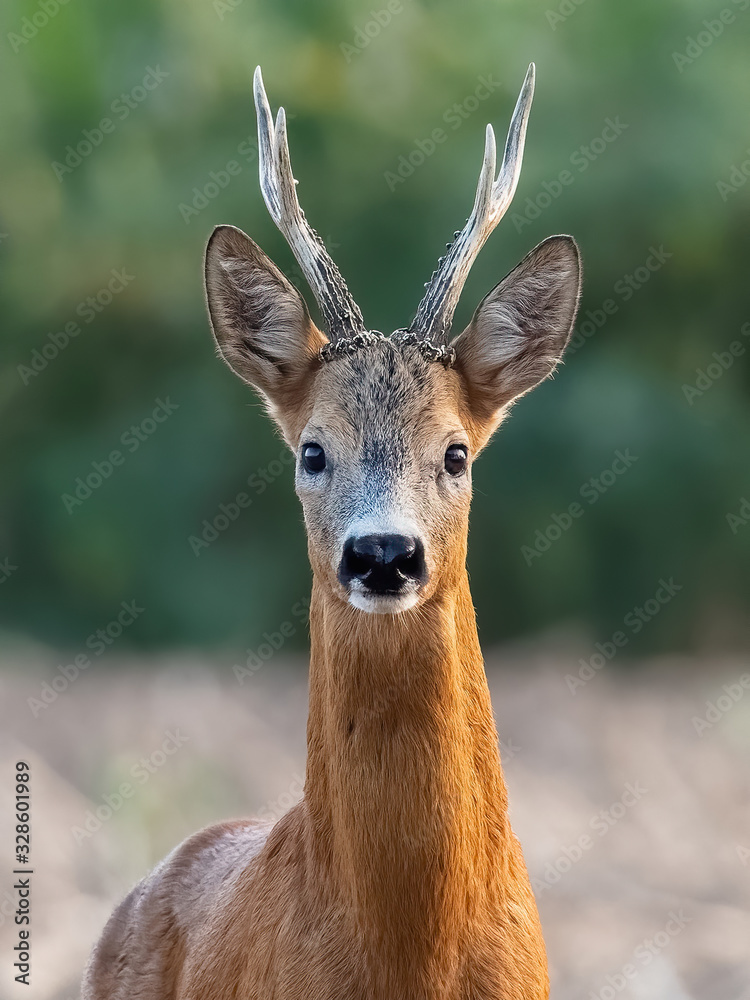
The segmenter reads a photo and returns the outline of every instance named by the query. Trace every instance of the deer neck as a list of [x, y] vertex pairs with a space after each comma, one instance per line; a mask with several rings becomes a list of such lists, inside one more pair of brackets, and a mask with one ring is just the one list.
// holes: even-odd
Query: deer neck
[[497, 738], [464, 563], [452, 584], [414, 612], [396, 616], [366, 615], [341, 602], [314, 579], [311, 609], [311, 669], [306, 800], [313, 851], [327, 871], [327, 881], [354, 915], [362, 940], [371, 942], [373, 956], [392, 955], [389, 970], [391, 996], [421, 996], [435, 993], [436, 981], [453, 982], [460, 969], [467, 935], [501, 903], [509, 859], [506, 791], [499, 760]]

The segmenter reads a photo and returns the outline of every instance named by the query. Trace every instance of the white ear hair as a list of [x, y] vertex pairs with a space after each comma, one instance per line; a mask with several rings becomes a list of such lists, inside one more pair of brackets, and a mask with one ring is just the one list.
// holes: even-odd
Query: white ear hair
[[214, 335], [220, 354], [237, 375], [257, 390], [286, 435], [284, 414], [291, 411], [299, 398], [302, 380], [319, 362], [319, 352], [326, 340], [311, 320], [302, 296], [258, 246], [241, 231], [229, 226], [221, 226], [214, 231], [207, 247], [205, 269], [207, 299]]
[[478, 410], [477, 416], [482, 420], [491, 419], [508, 402], [531, 389], [551, 374], [561, 357], [571, 332], [579, 300], [581, 277], [580, 255], [574, 240], [566, 236], [555, 236], [541, 243], [481, 301], [467, 329], [454, 342], [457, 358], [456, 365], [465, 379], [470, 396]]

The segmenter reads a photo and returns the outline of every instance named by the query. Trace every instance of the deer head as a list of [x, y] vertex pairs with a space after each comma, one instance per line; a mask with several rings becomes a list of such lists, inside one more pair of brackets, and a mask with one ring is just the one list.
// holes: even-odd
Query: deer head
[[481, 301], [465, 331], [450, 341], [451, 320], [472, 262], [510, 204], [518, 181], [535, 78], [530, 66], [514, 112], [499, 173], [495, 178], [496, 141], [488, 124], [484, 157], [472, 214], [434, 271], [412, 324], [388, 337], [368, 329], [336, 266], [299, 207], [289, 157], [283, 108], [273, 123], [259, 68], [255, 75], [261, 188], [268, 210], [293, 251], [319, 305], [325, 334], [313, 323], [302, 296], [258, 246], [238, 229], [222, 225], [212, 233], [206, 252], [206, 281], [209, 312], [219, 352], [236, 374], [259, 393], [296, 457], [296, 489], [303, 507], [314, 574], [336, 597], [365, 612], [398, 613], [430, 600], [463, 571], [471, 493], [471, 466], [515, 400], [551, 374], [561, 357], [573, 326], [580, 290], [580, 260], [577, 245], [570, 236], [553, 236], [541, 243]]

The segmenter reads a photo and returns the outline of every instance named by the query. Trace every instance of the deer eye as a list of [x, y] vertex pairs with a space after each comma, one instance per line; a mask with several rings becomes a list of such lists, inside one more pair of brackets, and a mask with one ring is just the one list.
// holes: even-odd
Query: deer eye
[[306, 443], [302, 449], [302, 463], [305, 470], [309, 473], [315, 474], [324, 470], [326, 465], [326, 459], [324, 449], [316, 443]]
[[468, 458], [468, 453], [467, 448], [463, 445], [457, 444], [453, 444], [446, 450], [444, 462], [446, 471], [453, 476], [458, 476], [465, 472]]

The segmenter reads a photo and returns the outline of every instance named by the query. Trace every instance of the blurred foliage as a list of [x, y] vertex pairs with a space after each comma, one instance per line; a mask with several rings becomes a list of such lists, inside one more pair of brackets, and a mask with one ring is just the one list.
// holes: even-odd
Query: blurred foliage
[[[6, 631], [77, 650], [130, 599], [146, 609], [126, 636], [129, 643], [253, 647], [285, 620], [310, 587], [303, 527], [281, 443], [247, 389], [214, 357], [203, 301], [201, 258], [212, 225], [228, 221], [248, 231], [292, 276], [295, 262], [266, 213], [257, 185], [251, 75], [261, 62], [271, 102], [289, 111], [292, 156], [302, 203], [341, 267], [370, 325], [387, 331], [408, 322], [445, 240], [468, 214], [479, 169], [485, 122], [504, 134], [527, 64], [536, 60], [538, 79], [522, 179], [513, 208], [474, 266], [458, 315], [458, 329], [483, 294], [535, 244], [552, 232], [572, 232], [580, 242], [587, 272], [579, 327], [610, 298], [618, 308], [571, 356], [556, 378], [522, 401], [477, 468], [469, 569], [485, 642], [577, 622], [602, 642], [670, 576], [684, 588], [638, 635], [638, 650], [741, 645], [750, 574], [750, 524], [731, 529], [726, 518], [749, 496], [750, 421], [747, 352], [690, 403], [683, 390], [735, 340], [750, 317], [747, 279], [748, 185], [732, 169], [748, 159], [748, 9], [729, 1], [734, 20], [705, 26], [721, 12], [695, 0], [634, 0], [629, 4], [552, 0], [361, 0], [135, 0], [113, 3], [8, 0], [2, 5], [0, 243], [2, 358], [0, 381], [0, 561], [8, 558], [0, 591], [0, 623]], [[530, 565], [521, 550], [580, 497], [581, 486], [611, 466], [617, 449], [630, 449], [637, 461]], [[196, 556], [188, 540], [247, 489], [253, 502]], [[125, 458], [85, 501], [67, 511], [62, 498], [116, 448]], [[645, 265], [652, 247], [672, 255], [627, 299], [619, 283]], [[29, 374], [32, 358], [73, 321], [81, 330], [40, 371]], [[85, 301], [108, 286], [113, 270], [133, 276], [88, 323]], [[446, 138], [398, 183], [391, 176], [419, 150], [437, 127]], [[69, 171], [55, 166], [85, 139], [93, 145]], [[148, 423], [157, 399], [179, 406], [162, 424]], [[628, 126], [603, 149], [600, 140], [608, 119]], [[134, 424], [143, 438], [131, 452], [120, 440]], [[471, 101], [482, 77], [493, 82]]]

